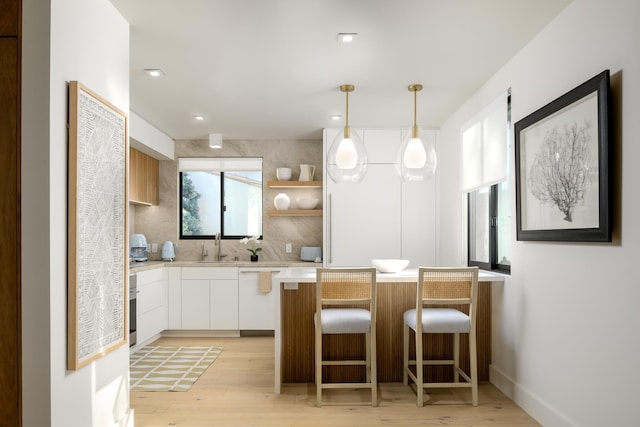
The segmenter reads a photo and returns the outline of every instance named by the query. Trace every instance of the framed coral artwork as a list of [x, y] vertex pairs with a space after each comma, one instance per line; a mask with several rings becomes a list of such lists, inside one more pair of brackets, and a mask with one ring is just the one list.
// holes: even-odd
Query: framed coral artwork
[[515, 141], [515, 160], [517, 240], [545, 241], [610, 242], [612, 234], [611, 172], [610, 95], [610, 72], [606, 70], [516, 123], [514, 127]]

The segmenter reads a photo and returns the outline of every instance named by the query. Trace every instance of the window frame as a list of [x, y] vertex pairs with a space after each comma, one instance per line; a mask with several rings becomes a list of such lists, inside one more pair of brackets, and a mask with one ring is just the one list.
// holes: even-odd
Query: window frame
[[[179, 169], [178, 173], [179, 187], [178, 191], [179, 229], [179, 240], [211, 240], [217, 237], [214, 235], [187, 235], [183, 234], [183, 211], [182, 206], [183, 178], [183, 173], [193, 172], [191, 171], [180, 171]], [[220, 239], [225, 240], [239, 240], [248, 236], [246, 235], [235, 235], [225, 234], [225, 213], [226, 209], [225, 200], [225, 171], [219, 171], [220, 175]], [[259, 241], [263, 239], [263, 235], [264, 229], [258, 237]], [[261, 221], [263, 220], [263, 216], [261, 216]]]
[[476, 216], [471, 213], [472, 205], [471, 200], [472, 194], [481, 190], [477, 190], [467, 193], [467, 262], [468, 266], [476, 266], [483, 270], [508, 274], [511, 272], [511, 264], [501, 264], [498, 260], [498, 220], [499, 188], [500, 183], [489, 186], [489, 210], [488, 214], [489, 228], [489, 237], [488, 241], [489, 245], [489, 261], [485, 262], [473, 260], [471, 256], [471, 228], [472, 223], [471, 219]]
[[[506, 223], [505, 228], [509, 226], [510, 222], [500, 220], [499, 215], [499, 199], [501, 191], [500, 187], [505, 181], [501, 181], [493, 184], [482, 187], [466, 193], [467, 213], [467, 262], [468, 266], [476, 266], [483, 270], [506, 274], [511, 274], [511, 264], [506, 264], [500, 263], [498, 259], [499, 249], [499, 224]], [[489, 189], [488, 224], [489, 235], [488, 244], [489, 262], [484, 262], [471, 259], [471, 240], [472, 218], [477, 217], [471, 213], [472, 204], [471, 201], [472, 194], [488, 188]], [[511, 90], [510, 87], [507, 91], [506, 101], [507, 103], [507, 146], [512, 147], [512, 142], [511, 97]], [[506, 175], [506, 181], [508, 183], [512, 180], [510, 172], [508, 168]], [[507, 167], [510, 168], [510, 161], [507, 157]]]

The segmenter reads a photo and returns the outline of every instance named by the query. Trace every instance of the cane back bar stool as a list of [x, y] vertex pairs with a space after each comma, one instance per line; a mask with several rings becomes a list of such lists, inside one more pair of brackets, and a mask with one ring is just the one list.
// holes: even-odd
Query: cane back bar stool
[[[371, 388], [371, 406], [377, 406], [376, 321], [376, 268], [318, 268], [316, 280], [316, 311], [314, 316], [315, 332], [315, 376], [317, 392], [317, 407], [322, 406], [322, 390], [333, 388]], [[366, 354], [363, 360], [323, 360], [322, 353], [322, 334], [365, 334], [366, 348]], [[323, 367], [333, 365], [364, 365], [366, 370], [366, 378], [364, 383], [323, 383], [322, 378]], [[345, 307], [354, 305], [366, 305], [368, 309]]]
[[[478, 397], [477, 374], [476, 324], [478, 281], [478, 267], [450, 268], [426, 268], [420, 267], [418, 274], [416, 308], [404, 312], [403, 343], [403, 383], [407, 386], [409, 378], [416, 384], [417, 398], [417, 406], [423, 406], [424, 388], [470, 387], [472, 391], [472, 405], [477, 406]], [[444, 333], [453, 334], [453, 360], [423, 360], [423, 334], [441, 334]], [[424, 382], [423, 365], [451, 365], [453, 369], [453, 382]], [[470, 374], [465, 373], [460, 366], [460, 346], [459, 337], [461, 333], [468, 333], [469, 342]], [[409, 330], [415, 331], [415, 360], [409, 360]], [[447, 305], [468, 306], [468, 314]], [[415, 365], [415, 374], [410, 370]], [[466, 381], [460, 383], [460, 376]]]

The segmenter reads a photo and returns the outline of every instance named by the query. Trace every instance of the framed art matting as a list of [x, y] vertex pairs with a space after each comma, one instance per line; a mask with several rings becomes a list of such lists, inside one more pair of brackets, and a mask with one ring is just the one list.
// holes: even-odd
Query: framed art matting
[[78, 82], [72, 81], [69, 86], [68, 204], [68, 340], [67, 369], [75, 370], [127, 343], [127, 311], [128, 299], [127, 292], [126, 203], [127, 199], [128, 125], [127, 115]]
[[612, 229], [611, 199], [611, 165], [610, 106], [609, 71], [606, 70], [516, 123], [514, 127], [515, 139], [516, 205], [517, 240], [545, 241], [610, 242]]

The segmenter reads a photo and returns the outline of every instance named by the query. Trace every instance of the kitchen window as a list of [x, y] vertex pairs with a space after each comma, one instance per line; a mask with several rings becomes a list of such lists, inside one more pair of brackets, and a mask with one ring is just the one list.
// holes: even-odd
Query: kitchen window
[[262, 235], [262, 158], [179, 158], [180, 239], [214, 239], [217, 234], [226, 239], [239, 239], [247, 236]]
[[510, 273], [511, 261], [511, 234], [509, 228], [511, 217], [509, 187], [507, 181], [467, 193], [468, 219], [468, 266], [475, 266], [486, 270]]
[[508, 150], [511, 145], [510, 90], [507, 90], [466, 124], [461, 128], [462, 158], [462, 192], [466, 193], [467, 213], [466, 219], [467, 237], [467, 262], [469, 266], [476, 266], [486, 270], [510, 273], [511, 265], [511, 204], [509, 174], [509, 159]]

